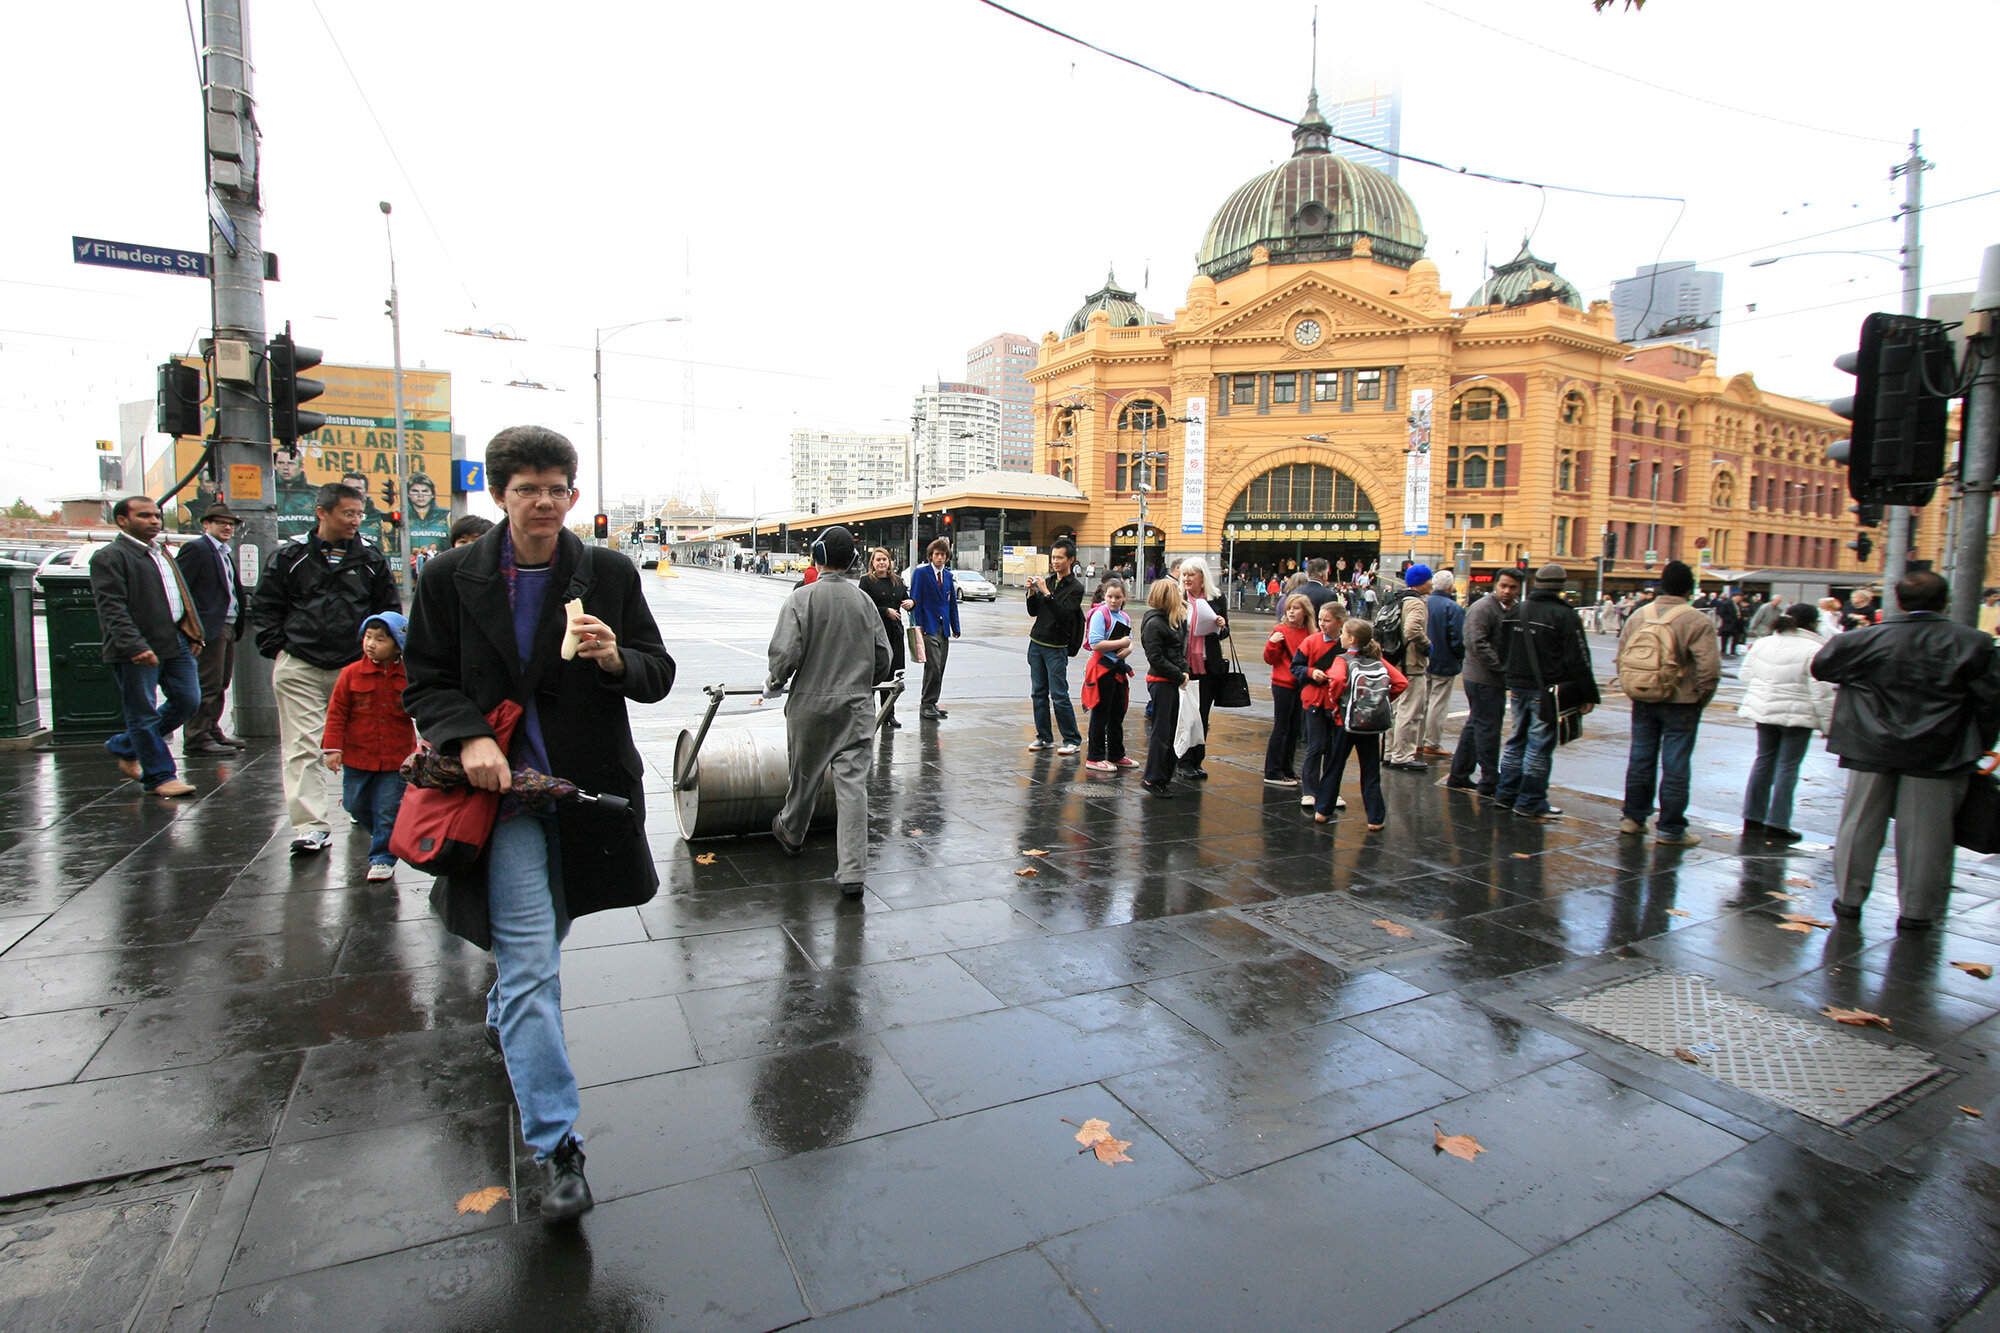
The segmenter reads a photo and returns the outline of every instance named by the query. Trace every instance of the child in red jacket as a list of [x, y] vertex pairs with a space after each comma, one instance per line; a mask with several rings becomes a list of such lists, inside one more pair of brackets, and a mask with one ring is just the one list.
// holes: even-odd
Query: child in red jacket
[[392, 880], [395, 861], [388, 848], [405, 785], [398, 769], [416, 746], [415, 730], [401, 703], [407, 675], [401, 657], [408, 621], [399, 613], [381, 613], [367, 618], [361, 627], [363, 657], [341, 670], [330, 701], [322, 743], [322, 758], [329, 769], [343, 774], [343, 805], [357, 825], [371, 833], [369, 882]]
[[1381, 740], [1394, 724], [1390, 703], [1408, 687], [1408, 679], [1374, 646], [1372, 624], [1359, 618], [1344, 621], [1337, 599], [1320, 607], [1321, 632], [1306, 640], [1294, 660], [1293, 675], [1301, 681], [1301, 699], [1307, 722], [1306, 774], [1318, 780], [1313, 795], [1316, 821], [1325, 823], [1334, 809], [1348, 754], [1358, 754], [1363, 799], [1370, 831], [1380, 831], [1387, 822], [1379, 775]]
[[1302, 730], [1302, 716], [1298, 686], [1290, 667], [1301, 646], [1314, 635], [1311, 599], [1297, 592], [1283, 600], [1281, 618], [1267, 639], [1263, 657], [1272, 668], [1273, 728], [1264, 762], [1264, 782], [1268, 785], [1291, 787], [1301, 785], [1293, 764]]

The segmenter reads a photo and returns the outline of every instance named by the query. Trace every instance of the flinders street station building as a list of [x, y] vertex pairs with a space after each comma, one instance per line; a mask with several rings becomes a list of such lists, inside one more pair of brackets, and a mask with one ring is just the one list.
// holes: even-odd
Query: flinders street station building
[[1525, 246], [1462, 305], [1442, 289], [1415, 203], [1389, 175], [1337, 155], [1315, 99], [1293, 131], [1294, 155], [1239, 187], [1213, 215], [1184, 304], [1167, 323], [1110, 280], [1041, 344], [1035, 369], [1036, 470], [1081, 512], [1041, 511], [1032, 538], [1074, 535], [1084, 562], [1132, 564], [1144, 494], [1148, 562], [1199, 552], [1215, 562], [1280, 570], [1313, 555], [1395, 571], [1406, 557], [1451, 567], [1462, 550], [1476, 585], [1518, 560], [1569, 563], [1574, 580], [1587, 575], [1610, 533], [1617, 549], [1608, 588], [1636, 587], [1672, 558], [1700, 567], [1705, 581], [1854, 586], [1870, 576], [1844, 544], [1857, 534], [1842, 470], [1823, 455], [1848, 424], [1821, 405], [1762, 391], [1748, 373], [1722, 378], [1711, 354], [1691, 345], [1632, 346], [1619, 341], [1609, 302], [1591, 302]]

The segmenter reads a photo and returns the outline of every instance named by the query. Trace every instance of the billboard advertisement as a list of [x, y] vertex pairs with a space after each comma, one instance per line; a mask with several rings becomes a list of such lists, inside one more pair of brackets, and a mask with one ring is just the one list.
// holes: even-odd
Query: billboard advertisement
[[1181, 516], [1181, 531], [1183, 535], [1204, 533], [1205, 526], [1206, 450], [1206, 433], [1207, 417], [1205, 396], [1194, 396], [1187, 399], [1187, 416], [1183, 446]]
[[1406, 535], [1428, 535], [1431, 498], [1431, 439], [1434, 390], [1417, 390], [1412, 393], [1408, 425], [1408, 438], [1403, 516], [1403, 530]]
[[[277, 450], [274, 462], [279, 539], [305, 532], [314, 525], [314, 495], [321, 484], [344, 481], [362, 490], [366, 498], [362, 532], [370, 541], [388, 546], [399, 558], [400, 541], [384, 531], [384, 519], [391, 510], [403, 508], [410, 524], [412, 551], [419, 555], [444, 548], [450, 521], [452, 485], [450, 373], [407, 369], [403, 372], [404, 428], [411, 469], [409, 505], [401, 505], [397, 467], [393, 369], [328, 364], [314, 368], [309, 375], [327, 385], [325, 393], [306, 406], [327, 416], [326, 426], [301, 440], [296, 458]], [[216, 499], [228, 499], [226, 485], [203, 475], [165, 507], [167, 526], [178, 531], [197, 531], [200, 514]], [[193, 437], [179, 437], [172, 448], [147, 469], [145, 488], [152, 495], [161, 495], [199, 462], [203, 442]], [[204, 402], [205, 417], [213, 403]]]

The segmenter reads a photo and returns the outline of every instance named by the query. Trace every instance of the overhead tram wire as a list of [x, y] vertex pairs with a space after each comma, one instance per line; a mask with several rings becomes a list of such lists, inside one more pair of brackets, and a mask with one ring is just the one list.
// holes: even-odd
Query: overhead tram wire
[[[1551, 190], [1604, 198], [1662, 202], [1687, 203], [1682, 197], [1631, 192], [1598, 190], [1585, 187], [1554, 184], [1448, 164], [1430, 158], [1386, 148], [1331, 131], [1327, 137], [1358, 148], [1443, 171], [1453, 175], [1542, 190]], [[1205, 88], [1133, 58], [1108, 49], [992, 0], [975, 1], [1052, 35], [1165, 80], [1194, 93], [1216, 99], [1240, 109], [1290, 127], [1297, 124], [1296, 118], [1268, 111], [1227, 94]]]
[[1725, 103], [1652, 81], [1565, 52], [1448, 8], [1434, 0], [1420, 0], [1428, 7], [1451, 17], [1522, 44], [1608, 75], [1618, 77], [1651, 89], [1722, 110], [1808, 131], [1870, 143], [1902, 146], [1899, 141], [1801, 122]]
[[453, 273], [472, 308], [477, 311], [478, 305], [429, 209], [425, 200], [398, 153], [382, 121], [317, 0], [311, 0], [314, 10], [392, 158]]

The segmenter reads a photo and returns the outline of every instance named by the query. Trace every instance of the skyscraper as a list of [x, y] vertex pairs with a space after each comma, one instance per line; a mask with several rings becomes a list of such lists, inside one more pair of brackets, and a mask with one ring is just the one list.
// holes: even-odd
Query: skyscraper
[[1692, 260], [1640, 266], [1633, 277], [1614, 281], [1612, 296], [1618, 338], [1630, 343], [1669, 342], [1692, 343], [1718, 357], [1723, 274], [1696, 269]]
[[998, 469], [1002, 434], [1002, 401], [974, 383], [942, 382], [925, 386], [914, 403], [921, 466], [920, 485], [927, 491], [934, 491], [977, 474]]
[[1034, 340], [1022, 335], [1003, 332], [968, 350], [966, 380], [1001, 402], [1001, 431], [998, 467], [1005, 471], [1032, 471], [1033, 461], [1033, 390], [1022, 375], [1036, 364], [1037, 350]]
[[1337, 139], [1331, 144], [1334, 153], [1383, 172], [1392, 179], [1399, 179], [1399, 159], [1391, 154], [1400, 150], [1400, 91], [1389, 84], [1379, 85], [1367, 95], [1336, 102], [1325, 109], [1324, 113], [1334, 134], [1358, 140], [1389, 152], [1369, 151]]

